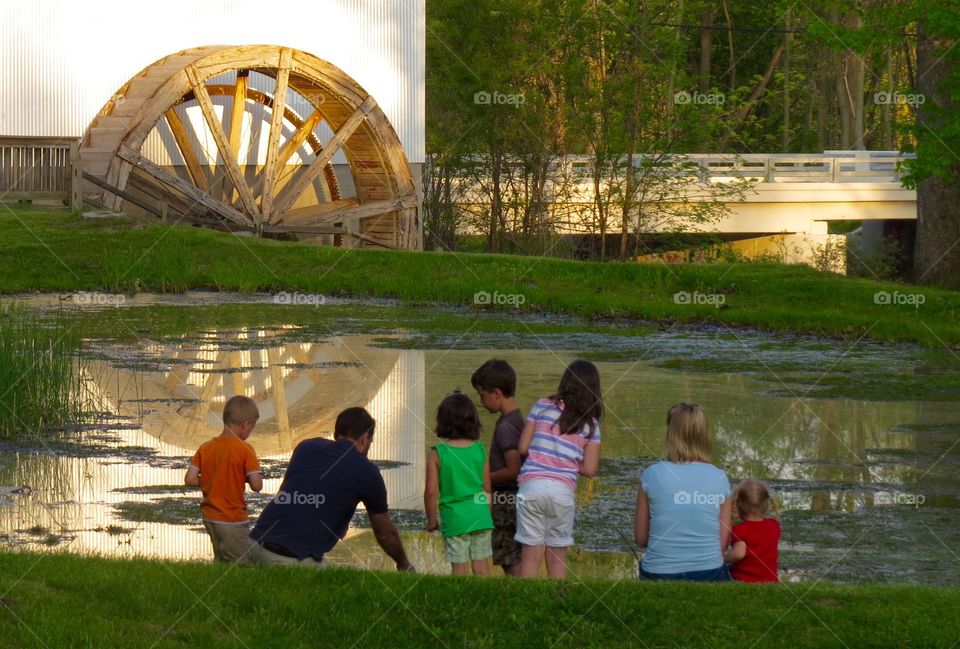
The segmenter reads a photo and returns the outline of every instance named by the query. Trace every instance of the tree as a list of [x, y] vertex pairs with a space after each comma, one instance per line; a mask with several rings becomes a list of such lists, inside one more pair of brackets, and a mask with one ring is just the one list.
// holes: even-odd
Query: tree
[[923, 0], [916, 3], [920, 11], [917, 29], [917, 91], [923, 100], [913, 132], [916, 142], [917, 160], [910, 165], [908, 180], [918, 190], [918, 215], [914, 262], [914, 279], [919, 282], [940, 284], [960, 290], [960, 137], [960, 52], [957, 45], [960, 40], [960, 7], [954, 3], [941, 3], [934, 0]]

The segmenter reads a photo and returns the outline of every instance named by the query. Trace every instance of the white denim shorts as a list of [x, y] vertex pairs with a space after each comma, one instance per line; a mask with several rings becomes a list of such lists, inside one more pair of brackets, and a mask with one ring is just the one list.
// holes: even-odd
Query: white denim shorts
[[539, 478], [520, 484], [517, 499], [517, 531], [514, 539], [521, 544], [534, 546], [545, 545], [549, 547], [567, 547], [574, 544], [573, 531], [575, 508], [575, 494], [570, 488], [555, 480]]

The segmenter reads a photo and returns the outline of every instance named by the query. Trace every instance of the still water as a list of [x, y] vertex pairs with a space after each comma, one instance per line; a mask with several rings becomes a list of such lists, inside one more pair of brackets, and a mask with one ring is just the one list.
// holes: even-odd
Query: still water
[[[381, 466], [393, 510], [412, 560], [422, 571], [447, 572], [440, 536], [423, 533], [422, 496], [425, 450], [433, 443], [432, 420], [438, 401], [457, 386], [472, 395], [470, 375], [486, 358], [507, 358], [518, 372], [518, 397], [522, 410], [554, 390], [565, 365], [585, 352], [579, 339], [529, 339], [525, 349], [397, 349], [404, 336], [308, 334], [292, 326], [201, 331], [179, 339], [131, 346], [98, 341], [81, 365], [87, 388], [109, 420], [66, 441], [0, 447], [0, 543], [8, 547], [205, 561], [213, 555], [199, 519], [199, 493], [182, 487], [183, 473], [195, 448], [220, 432], [223, 401], [235, 394], [246, 394], [258, 403], [261, 419], [250, 439], [266, 471], [263, 494], [247, 494], [253, 517], [278, 489], [291, 450], [301, 439], [331, 435], [336, 414], [347, 406], [364, 405], [379, 422], [370, 458]], [[783, 511], [782, 576], [787, 579], [876, 580], [945, 584], [960, 582], [960, 473], [960, 413], [954, 402], [804, 398], [805, 389], [753, 373], [665, 369], [645, 353], [598, 360], [606, 406], [601, 474], [594, 480], [582, 480], [578, 491], [577, 550], [572, 557], [571, 574], [620, 578], [634, 575], [636, 560], [630, 543], [637, 479], [642, 468], [663, 455], [664, 417], [669, 405], [684, 400], [699, 402], [708, 411], [714, 435], [715, 461], [734, 481], [751, 476], [769, 480]], [[329, 557], [332, 563], [390, 568], [359, 515], [347, 538]], [[686, 333], [681, 341], [660, 333], [659, 348], [685, 355], [717, 346], [714, 333]], [[488, 440], [494, 418], [481, 409]], [[878, 353], [855, 362], [877, 363], [883, 355]]]

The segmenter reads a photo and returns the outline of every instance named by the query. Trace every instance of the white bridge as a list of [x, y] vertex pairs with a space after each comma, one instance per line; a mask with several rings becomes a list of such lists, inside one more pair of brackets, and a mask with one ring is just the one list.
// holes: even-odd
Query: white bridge
[[[840, 235], [828, 235], [829, 221], [867, 221], [916, 220], [917, 214], [916, 191], [903, 187], [901, 164], [912, 157], [895, 151], [829, 151], [819, 154], [690, 154], [671, 156], [637, 156], [633, 157], [634, 176], [641, 185], [644, 174], [658, 176], [642, 205], [634, 197], [632, 213], [643, 210], [640, 233], [654, 233], [682, 229], [686, 231], [727, 235], [727, 239], [742, 240], [738, 247], [746, 253], [770, 252], [769, 237], [776, 235], [779, 250], [785, 261], [809, 261], [811, 249], [833, 242], [839, 243]], [[555, 230], [562, 234], [599, 234], [597, 214], [597, 194], [608, 203], [608, 235], [620, 233], [626, 162], [595, 186], [593, 160], [588, 156], [564, 156], [553, 163], [542, 193]], [[489, 178], [460, 176], [454, 183], [454, 199], [460, 208], [475, 214], [489, 213], [491, 196]], [[681, 202], [688, 206], [702, 201], [723, 204], [722, 217], [703, 223], [683, 222]], [[522, 179], [509, 176], [512, 171], [508, 165], [504, 206], [522, 205], [526, 186]], [[630, 230], [636, 232], [635, 220]], [[672, 218], [661, 215], [673, 212]]]
[[[793, 233], [826, 234], [828, 221], [913, 220], [917, 218], [916, 191], [902, 187], [900, 163], [909, 158], [896, 152], [879, 151], [875, 152], [830, 152], [814, 155], [795, 155], [791, 154], [726, 156], [722, 155], [686, 155], [704, 171], [700, 182], [728, 182], [738, 177], [753, 181], [740, 200], [727, 201], [728, 215], [711, 226], [711, 230], [726, 233]], [[695, 195], [692, 200], [709, 200], [709, 196], [702, 198]]]

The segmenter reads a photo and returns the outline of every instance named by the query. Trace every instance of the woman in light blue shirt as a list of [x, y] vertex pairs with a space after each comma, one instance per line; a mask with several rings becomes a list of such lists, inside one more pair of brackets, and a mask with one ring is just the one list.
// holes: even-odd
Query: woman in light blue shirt
[[666, 459], [649, 467], [641, 474], [635, 518], [635, 536], [638, 546], [647, 550], [639, 570], [642, 578], [705, 581], [726, 581], [730, 578], [721, 553], [729, 543], [731, 516], [730, 484], [725, 472], [709, 463], [712, 448], [707, 418], [698, 404], [681, 403], [674, 406], [668, 411], [667, 422]]

